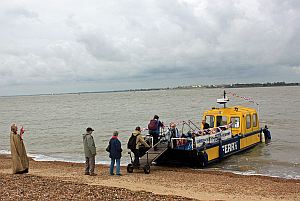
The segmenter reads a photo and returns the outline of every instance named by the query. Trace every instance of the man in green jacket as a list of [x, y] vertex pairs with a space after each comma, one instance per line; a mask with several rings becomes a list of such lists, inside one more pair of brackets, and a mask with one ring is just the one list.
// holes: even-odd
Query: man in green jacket
[[88, 127], [85, 134], [83, 134], [83, 141], [85, 156], [86, 160], [85, 165], [85, 175], [95, 176], [96, 175], [94, 172], [95, 167], [95, 163], [96, 149], [92, 133], [94, 130], [90, 127]]

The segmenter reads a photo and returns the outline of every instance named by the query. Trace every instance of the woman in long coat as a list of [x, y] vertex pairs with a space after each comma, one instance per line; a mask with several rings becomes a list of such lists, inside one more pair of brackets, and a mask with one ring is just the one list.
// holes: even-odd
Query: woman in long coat
[[11, 128], [10, 137], [11, 152], [12, 162], [12, 166], [13, 174], [19, 174], [28, 173], [29, 165], [29, 161], [26, 152], [22, 137], [21, 138], [22, 133], [21, 135], [17, 133], [18, 129], [16, 125], [17, 124], [12, 124]]

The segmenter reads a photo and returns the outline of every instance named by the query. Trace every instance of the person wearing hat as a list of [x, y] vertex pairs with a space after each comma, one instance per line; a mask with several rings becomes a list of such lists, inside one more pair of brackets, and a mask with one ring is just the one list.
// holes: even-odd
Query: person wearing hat
[[85, 134], [83, 134], [83, 141], [85, 157], [86, 160], [85, 165], [85, 175], [95, 176], [96, 175], [94, 172], [95, 166], [95, 162], [96, 150], [95, 143], [92, 134], [92, 132], [95, 130], [90, 127], [88, 127]]
[[120, 169], [120, 162], [122, 149], [121, 147], [121, 143], [118, 138], [118, 131], [114, 131], [113, 134], [112, 138], [110, 139], [108, 147], [106, 149], [107, 152], [109, 152], [109, 157], [111, 158], [110, 171], [110, 175], [114, 175], [114, 166], [116, 161], [116, 175], [121, 176]]

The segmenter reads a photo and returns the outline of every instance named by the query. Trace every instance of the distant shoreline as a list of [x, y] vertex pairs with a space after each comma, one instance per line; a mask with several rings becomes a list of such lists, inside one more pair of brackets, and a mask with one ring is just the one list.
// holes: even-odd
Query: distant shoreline
[[151, 88], [130, 89], [118, 90], [98, 91], [93, 91], [75, 92], [55, 93], [34, 94], [30, 95], [16, 95], [0, 96], [1, 97], [10, 97], [29, 96], [41, 96], [60, 95], [64, 95], [79, 94], [77, 95], [86, 94], [109, 93], [131, 92], [137, 92], [152, 91], [167, 90], [188, 89], [206, 89], [227, 88], [249, 88], [268, 87], [272, 87], [293, 86], [300, 86], [300, 83], [296, 83], [276, 82], [268, 82], [266, 83], [252, 83], [248, 84], [244, 83], [229, 84], [225, 84], [213, 85], [215, 84], [209, 85], [191, 85], [172, 87]]

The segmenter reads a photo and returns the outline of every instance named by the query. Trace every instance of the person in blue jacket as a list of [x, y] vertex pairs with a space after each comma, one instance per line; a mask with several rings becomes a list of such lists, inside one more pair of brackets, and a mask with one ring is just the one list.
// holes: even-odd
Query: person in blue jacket
[[121, 143], [118, 138], [118, 131], [114, 131], [113, 134], [112, 138], [110, 139], [109, 144], [106, 150], [107, 151], [109, 152], [109, 157], [111, 158], [110, 171], [110, 175], [114, 175], [114, 166], [116, 161], [116, 175], [121, 176], [120, 169], [120, 162], [122, 149], [121, 147]]

